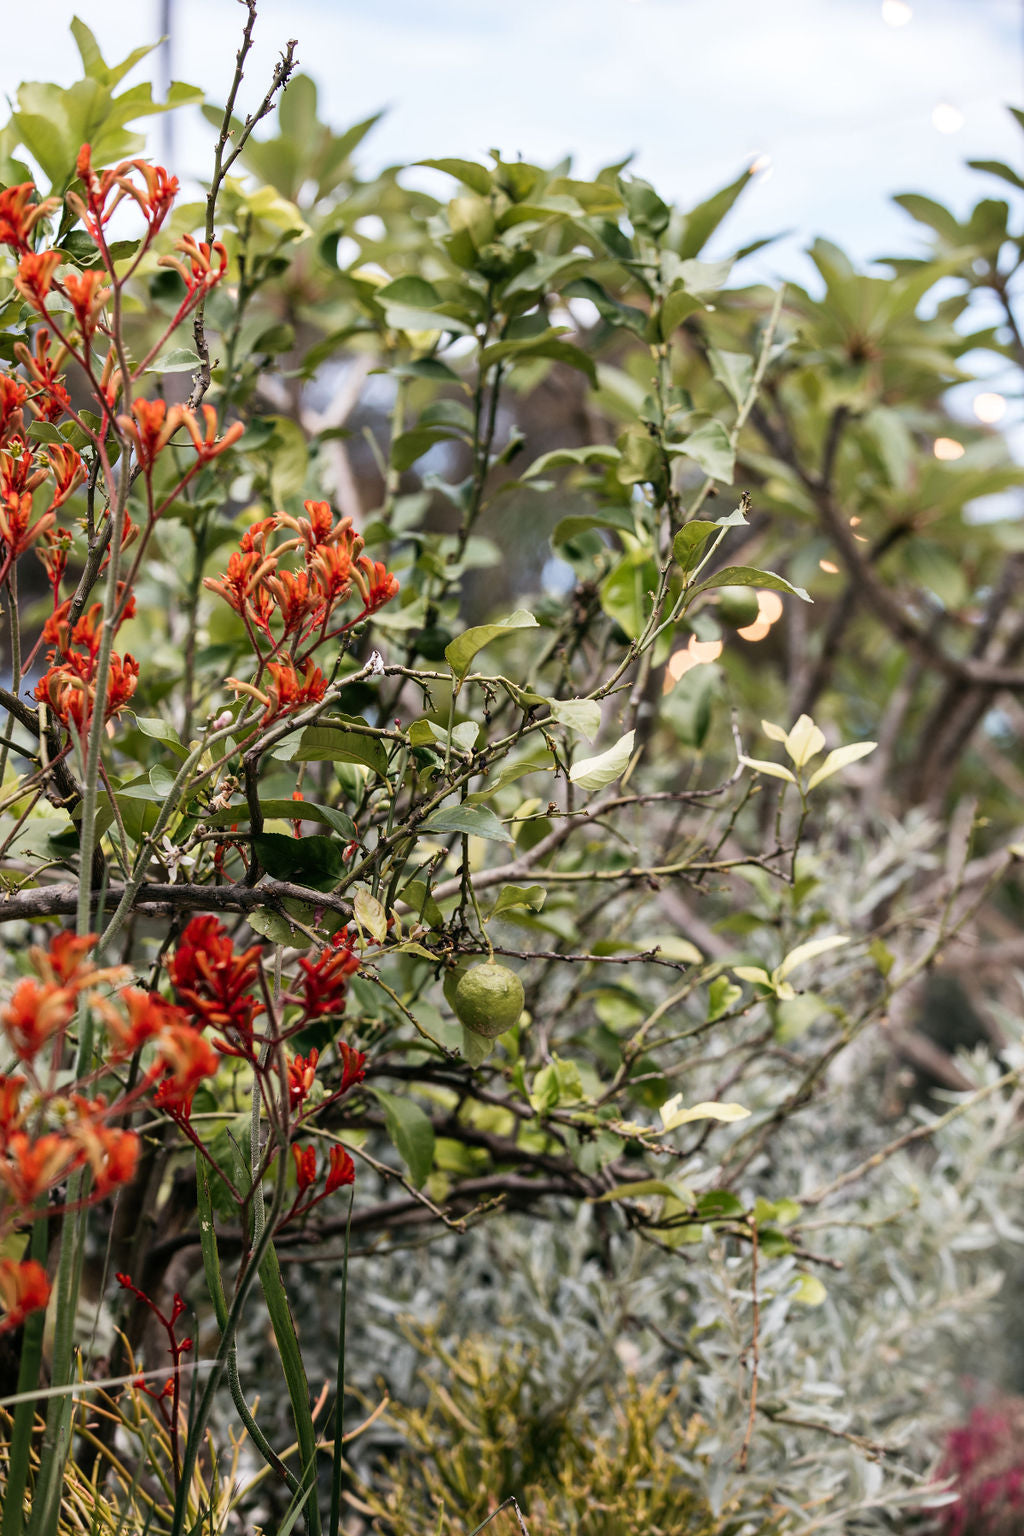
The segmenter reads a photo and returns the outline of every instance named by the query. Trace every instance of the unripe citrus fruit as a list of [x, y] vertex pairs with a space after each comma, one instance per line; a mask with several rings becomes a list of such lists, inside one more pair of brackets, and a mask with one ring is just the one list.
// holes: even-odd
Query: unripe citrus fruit
[[517, 1023], [524, 1007], [524, 989], [518, 976], [507, 967], [491, 962], [471, 966], [459, 980], [454, 997], [454, 1009], [461, 1023], [472, 1032], [489, 1039], [497, 1038]]
[[719, 612], [725, 621], [738, 627], [744, 627], [752, 624], [758, 618], [759, 608], [757, 593], [748, 587], [738, 586], [725, 586], [719, 590]]

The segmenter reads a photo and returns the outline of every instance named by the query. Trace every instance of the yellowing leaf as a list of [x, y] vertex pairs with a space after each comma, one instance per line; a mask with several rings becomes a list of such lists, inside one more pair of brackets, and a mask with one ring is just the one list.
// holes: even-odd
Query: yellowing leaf
[[663, 1104], [659, 1112], [662, 1120], [664, 1133], [670, 1131], [681, 1125], [696, 1121], [709, 1119], [725, 1122], [732, 1122], [748, 1117], [751, 1112], [737, 1103], [701, 1102], [689, 1108], [683, 1107], [683, 1094], [677, 1094]]
[[787, 752], [796, 767], [801, 768], [825, 746], [825, 735], [807, 714], [803, 714], [798, 720], [786, 737], [785, 744]]
[[772, 722], [763, 719], [761, 722], [762, 729], [769, 739], [779, 742], [785, 743], [787, 736], [785, 729]]
[[740, 762], [758, 772], [787, 781], [791, 783], [796, 783], [795, 776], [788, 768], [770, 761], [751, 758], [741, 755]]
[[809, 791], [822, 781], [846, 766], [866, 756], [876, 748], [877, 743], [870, 741], [862, 741], [838, 748], [829, 753], [825, 760], [811, 776], [807, 785]]
[[656, 934], [637, 941], [638, 947], [647, 950], [657, 949], [662, 957], [669, 960], [686, 963], [699, 964], [704, 960], [701, 952], [692, 942], [678, 935], [666, 934]]
[[631, 729], [612, 747], [605, 752], [594, 757], [577, 761], [570, 769], [570, 779], [584, 789], [595, 790], [606, 786], [620, 776], [625, 770], [632, 754], [635, 731]]
[[582, 735], [590, 742], [594, 741], [600, 729], [602, 717], [600, 706], [595, 700], [575, 699], [563, 701], [551, 699], [549, 703], [552, 717], [561, 724]]
[[793, 1288], [793, 1299], [804, 1305], [815, 1307], [822, 1305], [827, 1299], [827, 1290], [818, 1277], [802, 1273]]
[[353, 900], [353, 913], [356, 923], [378, 943], [383, 943], [387, 933], [387, 922], [385, 910], [380, 902], [368, 892], [364, 890], [357, 890]]
[[809, 941], [790, 951], [773, 974], [773, 982], [782, 983], [796, 967], [811, 959], [850, 942], [849, 937], [834, 935]]
[[767, 971], [759, 967], [740, 966], [732, 968], [734, 973], [739, 979], [758, 985], [771, 986], [771, 977]]

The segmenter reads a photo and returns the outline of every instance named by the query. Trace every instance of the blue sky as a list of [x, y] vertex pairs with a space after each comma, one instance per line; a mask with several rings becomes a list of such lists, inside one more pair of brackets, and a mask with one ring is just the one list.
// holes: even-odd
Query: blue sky
[[[387, 106], [389, 114], [364, 147], [367, 166], [444, 154], [482, 157], [490, 146], [549, 163], [572, 151], [582, 174], [633, 152], [635, 168], [674, 201], [694, 202], [734, 176], [754, 155], [770, 156], [770, 173], [759, 174], [726, 230], [733, 244], [789, 229], [794, 233], [760, 259], [763, 275], [806, 276], [800, 250], [815, 233], [827, 234], [860, 258], [902, 248], [915, 238], [912, 225], [887, 199], [897, 191], [922, 190], [963, 208], [980, 195], [1001, 195], [1000, 185], [962, 170], [965, 158], [1003, 158], [1020, 165], [1023, 139], [1004, 107], [1024, 104], [1024, 39], [1018, 0], [866, 0], [518, 0], [514, 6], [482, 0], [261, 0], [256, 46], [243, 96], [258, 100], [283, 40], [296, 35], [301, 65], [319, 84], [324, 112], [340, 127]], [[92, 27], [109, 59], [159, 35], [160, 0], [39, 0], [36, 5], [6, 7], [0, 83], [9, 95], [22, 78], [74, 79], [77, 58], [67, 26], [76, 12]], [[204, 87], [211, 101], [224, 99], [244, 12], [236, 0], [174, 0], [174, 75]], [[179, 129], [180, 172], [201, 173], [209, 154], [206, 125], [194, 120]]]

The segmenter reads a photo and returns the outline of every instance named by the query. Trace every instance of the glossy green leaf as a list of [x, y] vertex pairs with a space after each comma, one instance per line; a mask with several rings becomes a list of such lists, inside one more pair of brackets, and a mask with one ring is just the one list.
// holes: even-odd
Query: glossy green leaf
[[503, 825], [488, 806], [462, 804], [441, 809], [432, 813], [422, 825], [421, 830], [426, 833], [439, 834], [459, 833], [463, 835], [481, 837], [488, 840], [511, 843], [512, 839]]
[[471, 628], [455, 639], [445, 648], [445, 657], [457, 678], [465, 677], [477, 653], [487, 645], [519, 630], [538, 627], [536, 618], [526, 610], [517, 610], [507, 619], [499, 623], [487, 624]]
[[720, 570], [713, 576], [692, 589], [691, 596], [725, 586], [749, 586], [793, 595], [808, 603], [813, 602], [808, 593], [775, 573], [748, 566], [729, 566]]
[[380, 1104], [384, 1113], [387, 1132], [393, 1144], [406, 1165], [411, 1183], [420, 1189], [429, 1175], [433, 1164], [435, 1145], [435, 1134], [430, 1119], [417, 1104], [407, 1097], [400, 1097], [371, 1084], [369, 1090]]

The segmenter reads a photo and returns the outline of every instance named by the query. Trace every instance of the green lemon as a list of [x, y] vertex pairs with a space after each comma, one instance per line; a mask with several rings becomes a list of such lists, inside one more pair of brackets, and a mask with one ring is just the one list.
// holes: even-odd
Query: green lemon
[[524, 1007], [524, 989], [518, 976], [506, 967], [490, 961], [469, 968], [459, 980], [454, 996], [454, 1010], [461, 1023], [472, 1032], [488, 1039], [496, 1038], [517, 1023]]
[[738, 627], [743, 627], [753, 624], [758, 617], [759, 607], [757, 593], [750, 588], [741, 586], [725, 586], [718, 591], [719, 611], [725, 621]]

